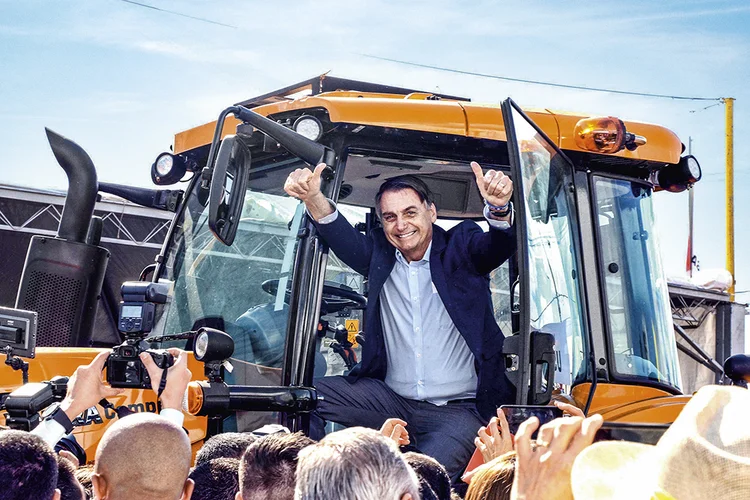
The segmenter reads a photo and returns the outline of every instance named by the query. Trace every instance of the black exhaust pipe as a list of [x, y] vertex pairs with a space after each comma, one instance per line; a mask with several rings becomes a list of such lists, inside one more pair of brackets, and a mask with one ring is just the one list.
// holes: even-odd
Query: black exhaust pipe
[[69, 187], [57, 235], [53, 238], [37, 235], [32, 237], [26, 258], [16, 301], [16, 308], [38, 312], [37, 345], [60, 347], [76, 346], [85, 347], [90, 346], [98, 302], [110, 254], [108, 250], [97, 245], [102, 224], [92, 224], [98, 186], [95, 168], [89, 156], [80, 146], [46, 128], [47, 136], [57, 161], [66, 173], [69, 181]]
[[92, 161], [87, 153], [76, 143], [46, 128], [45, 130], [54, 155], [68, 177], [69, 187], [58, 230], [57, 238], [81, 243], [86, 241], [90, 221], [94, 211], [98, 189], [97, 174]]

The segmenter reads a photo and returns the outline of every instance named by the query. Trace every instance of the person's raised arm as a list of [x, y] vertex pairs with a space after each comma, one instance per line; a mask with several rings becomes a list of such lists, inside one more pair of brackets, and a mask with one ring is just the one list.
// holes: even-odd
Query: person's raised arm
[[489, 170], [484, 174], [480, 165], [476, 162], [471, 162], [471, 167], [474, 174], [477, 186], [493, 220], [510, 222], [511, 218], [510, 201], [513, 190], [513, 181], [501, 171]]
[[321, 174], [326, 167], [326, 163], [319, 163], [313, 171], [307, 168], [297, 169], [290, 173], [285, 182], [284, 189], [286, 193], [300, 200], [304, 203], [309, 214], [316, 222], [324, 217], [333, 213], [334, 209], [328, 200], [321, 191]]
[[485, 202], [484, 215], [491, 228], [488, 232], [483, 232], [477, 226], [470, 236], [469, 255], [476, 270], [482, 274], [488, 274], [508, 259], [516, 250], [515, 231], [512, 227], [514, 215], [511, 200], [513, 189], [513, 182], [503, 172], [492, 170], [483, 173], [480, 164], [471, 161], [471, 166], [478, 189]]
[[520, 425], [516, 437], [516, 446], [517, 456], [516, 469], [511, 496], [512, 500], [530, 500], [543, 498], [550, 500], [573, 500], [570, 475], [574, 460], [582, 450], [593, 442], [596, 432], [602, 426], [602, 416], [597, 414], [584, 419], [580, 417], [558, 418], [541, 427], [534, 446], [531, 437], [533, 433], [539, 426], [539, 420], [534, 416]]
[[101, 399], [116, 396], [122, 393], [123, 389], [115, 389], [105, 384], [102, 377], [102, 372], [110, 352], [105, 351], [100, 353], [87, 365], [78, 367], [68, 382], [66, 395], [60, 405], [61, 410], [72, 420], [87, 409], [97, 404]]
[[321, 236], [338, 257], [360, 274], [367, 275], [369, 271], [370, 258], [372, 250], [371, 239], [355, 229], [337, 210], [335, 206], [321, 193], [321, 175], [327, 164], [321, 163], [312, 172], [309, 168], [297, 169], [288, 175], [284, 187], [287, 194], [300, 200], [304, 203], [308, 213], [313, 220]]
[[184, 416], [182, 412], [182, 403], [189, 383], [192, 378], [192, 374], [187, 366], [188, 353], [174, 347], [167, 350], [174, 357], [174, 364], [167, 369], [166, 383], [160, 396], [159, 391], [163, 374], [163, 369], [159, 368], [147, 352], [140, 353], [140, 358], [149, 375], [152, 384], [152, 388], [157, 394], [163, 406], [160, 414], [182, 427]]
[[[79, 366], [68, 380], [66, 396], [60, 404], [59, 410], [63, 412], [69, 421], [68, 426], [80, 414], [89, 408], [96, 405], [101, 399], [116, 396], [122, 393], [123, 389], [115, 389], [105, 384], [102, 378], [102, 371], [109, 355], [109, 350], [100, 353], [87, 365]], [[52, 447], [68, 432], [64, 426], [55, 420], [45, 420], [31, 432], [40, 436]]]

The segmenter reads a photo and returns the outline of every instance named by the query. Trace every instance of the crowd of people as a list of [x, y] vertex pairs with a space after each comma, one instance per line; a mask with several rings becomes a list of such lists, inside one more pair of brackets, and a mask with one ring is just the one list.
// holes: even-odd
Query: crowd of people
[[[31, 432], [0, 430], [0, 499], [83, 500], [88, 498], [105, 499], [287, 500], [338, 499], [378, 500], [457, 499], [448, 472], [436, 459], [420, 453], [401, 451], [409, 443], [408, 422], [396, 418], [388, 419], [379, 430], [355, 426], [328, 434], [317, 442], [306, 436], [283, 429], [261, 436], [250, 433], [223, 433], [208, 439], [193, 460], [190, 440], [173, 415], [138, 413], [120, 418], [105, 431], [92, 464], [79, 464], [69, 452], [54, 453], [50, 429], [41, 426]], [[726, 499], [750, 498], [750, 436], [745, 419], [750, 412], [750, 393], [744, 388], [709, 385], [694, 396], [656, 446], [611, 441], [592, 444], [603, 419], [598, 414], [585, 418], [577, 408], [558, 402], [558, 406], [570, 415], [542, 425], [533, 417], [522, 424], [513, 436], [502, 412], [478, 430], [475, 444], [485, 463], [470, 473], [466, 499], [616, 499], [620, 498], [703, 499], [712, 493]], [[101, 360], [97, 357], [90, 365], [79, 367], [69, 384], [66, 406], [77, 409], [96, 402], [95, 398], [111, 390], [95, 375]], [[183, 351], [173, 350], [177, 363], [167, 371], [167, 406], [172, 394], [183, 393], [190, 378]], [[152, 380], [161, 380], [160, 369], [147, 363]]]

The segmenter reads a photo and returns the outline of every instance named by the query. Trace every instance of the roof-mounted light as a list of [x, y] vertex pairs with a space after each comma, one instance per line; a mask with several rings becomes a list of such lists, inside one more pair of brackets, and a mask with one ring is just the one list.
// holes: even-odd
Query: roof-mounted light
[[701, 168], [696, 158], [691, 155], [686, 155], [680, 159], [679, 163], [665, 166], [656, 173], [656, 183], [663, 189], [675, 193], [684, 191], [701, 179], [702, 175]]
[[578, 121], [574, 129], [575, 144], [581, 149], [604, 154], [613, 154], [623, 149], [634, 150], [639, 146], [646, 144], [646, 138], [627, 132], [623, 121], [615, 117], [594, 117], [583, 119]]
[[195, 338], [194, 353], [196, 359], [204, 363], [219, 362], [229, 359], [232, 355], [234, 350], [234, 341], [229, 335], [222, 331], [206, 327], [202, 327], [198, 331]]
[[295, 131], [304, 137], [313, 141], [317, 141], [322, 137], [323, 131], [323, 127], [319, 119], [310, 115], [304, 115], [297, 118], [292, 127], [294, 131]]
[[152, 166], [151, 173], [152, 181], [158, 185], [169, 185], [178, 182], [184, 175], [187, 169], [187, 161], [180, 156], [165, 152], [158, 155]]

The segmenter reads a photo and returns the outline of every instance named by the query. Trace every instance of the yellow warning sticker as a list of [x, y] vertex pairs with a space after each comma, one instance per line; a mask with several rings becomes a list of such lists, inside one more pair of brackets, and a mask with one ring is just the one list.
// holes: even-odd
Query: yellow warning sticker
[[356, 334], [359, 333], [359, 319], [347, 319], [345, 322], [345, 326], [348, 333], [348, 339], [353, 345], [353, 347], [357, 347], [358, 345], [356, 341]]

